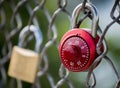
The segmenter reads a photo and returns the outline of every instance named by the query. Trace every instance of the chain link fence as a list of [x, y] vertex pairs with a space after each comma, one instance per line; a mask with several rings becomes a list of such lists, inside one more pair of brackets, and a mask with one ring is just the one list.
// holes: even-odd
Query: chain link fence
[[[99, 14], [95, 13], [92, 14], [91, 9], [87, 7], [87, 3], [96, 9], [96, 7], [92, 4], [91, 0], [87, 0], [81, 1], [81, 2], [78, 6], [81, 5], [81, 11], [85, 12], [81, 15], [81, 18], [76, 16], [78, 16], [80, 11], [74, 11], [78, 8], [76, 6], [73, 12], [68, 11], [67, 6], [70, 2], [74, 3], [73, 2], [72, 0], [59, 0], [55, 2], [50, 1], [51, 4], [47, 3], [47, 1], [45, 0], [0, 0], [0, 76], [0, 88], [46, 88], [44, 87], [51, 88], [76, 88], [75, 84], [70, 77], [72, 72], [65, 68], [58, 59], [53, 56], [52, 57], [49, 53], [53, 52], [53, 53], [58, 55], [58, 49], [60, 37], [60, 35], [63, 35], [62, 30], [58, 32], [57, 26], [59, 26], [55, 24], [59, 21], [56, 21], [58, 18], [60, 22], [59, 15], [60, 17], [62, 13], [67, 22], [69, 23], [64, 22], [62, 23], [67, 23], [62, 26], [66, 27], [66, 24], [70, 25], [69, 29], [77, 27], [78, 28], [85, 19], [88, 18], [91, 20], [95, 17], [92, 15], [96, 15], [99, 19]], [[117, 79], [116, 80], [116, 84], [115, 88], [119, 88], [120, 86], [120, 78], [118, 72], [113, 63], [107, 54], [108, 50], [109, 50], [107, 44], [105, 37], [111, 26], [116, 23], [116, 24], [120, 24], [120, 0], [114, 0], [113, 7], [111, 5], [111, 9], [110, 16], [112, 20], [109, 24], [108, 23], [103, 31], [102, 32], [100, 25], [97, 25], [97, 32], [100, 36], [100, 37], [96, 46], [98, 48], [96, 48], [98, 55], [93, 63], [89, 69], [88, 69], [86, 78], [86, 82], [84, 82], [83, 87], [79, 85], [79, 88], [81, 87], [82, 88], [86, 86], [88, 88], [95, 88], [97, 83], [96, 78], [97, 74], [94, 73], [94, 70], [101, 60], [105, 60], [110, 64], [114, 71]], [[22, 81], [19, 79], [8, 76], [8, 73], [9, 65], [13, 49], [16, 45], [20, 47], [28, 48], [29, 49], [33, 50], [39, 54], [40, 56], [40, 60], [38, 64], [37, 73], [35, 76], [35, 80], [32, 84], [27, 82]], [[49, 8], [53, 4], [56, 4], [56, 8], [50, 11]], [[104, 47], [103, 51], [100, 51], [101, 45]], [[92, 35], [95, 37], [95, 32], [94, 30]], [[93, 26], [97, 23], [93, 22], [92, 25]], [[49, 59], [52, 58], [56, 58], [52, 60]], [[29, 70], [32, 74], [31, 69], [29, 69]], [[50, 67], [52, 63], [53, 67]], [[25, 71], [25, 68], [21, 70]], [[48, 6], [47, 8], [46, 4], [48, 4]], [[75, 20], [75, 19], [79, 21], [75, 21]], [[15, 66], [18, 66], [19, 62], [18, 64]], [[33, 66], [30, 67], [33, 68]], [[79, 20], [77, 19], [80, 18]], [[28, 57], [30, 56], [29, 54]]]

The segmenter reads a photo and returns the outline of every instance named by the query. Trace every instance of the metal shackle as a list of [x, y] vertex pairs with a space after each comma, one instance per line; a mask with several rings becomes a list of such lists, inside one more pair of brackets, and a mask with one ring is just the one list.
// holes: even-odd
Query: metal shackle
[[[97, 9], [94, 5], [87, 3], [85, 5], [85, 9], [87, 9], [91, 11], [92, 17], [92, 24], [91, 31], [91, 35], [95, 38], [97, 34], [98, 24], [99, 18]], [[71, 22], [72, 24], [71, 25], [73, 29], [77, 23], [77, 21], [79, 14], [83, 11], [82, 4], [79, 4], [74, 10], [72, 14], [72, 21]]]
[[22, 47], [26, 37], [28, 36], [29, 32], [33, 33], [34, 36], [36, 41], [35, 46], [35, 51], [38, 52], [39, 52], [40, 46], [42, 43], [43, 39], [42, 34], [39, 28], [40, 27], [38, 27], [34, 25], [32, 25], [24, 27], [22, 31], [20, 33], [19, 37], [19, 41], [18, 46]]

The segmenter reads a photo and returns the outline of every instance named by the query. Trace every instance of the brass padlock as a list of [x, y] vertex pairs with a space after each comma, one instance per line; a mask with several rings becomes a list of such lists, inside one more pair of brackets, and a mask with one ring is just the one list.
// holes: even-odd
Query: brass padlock
[[[30, 26], [28, 26], [24, 28], [21, 32], [19, 37], [19, 41], [18, 46], [14, 46], [13, 49], [10, 62], [8, 73], [8, 75], [17, 79], [25, 81], [30, 83], [34, 83], [36, 76], [38, 68], [38, 65], [40, 61], [40, 56], [39, 54], [40, 46], [42, 42], [42, 35], [39, 29], [40, 28], [35, 27], [37, 26], [32, 25]], [[26, 37], [27, 37], [29, 33], [27, 32], [32, 32], [34, 35], [36, 40], [35, 51], [30, 50], [23, 48], [22, 47]]]

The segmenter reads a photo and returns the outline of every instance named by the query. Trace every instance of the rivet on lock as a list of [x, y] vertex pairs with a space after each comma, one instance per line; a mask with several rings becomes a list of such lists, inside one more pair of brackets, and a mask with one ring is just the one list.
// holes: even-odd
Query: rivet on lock
[[[8, 75], [17, 79], [25, 81], [30, 83], [34, 83], [36, 76], [38, 68], [38, 65], [40, 61], [40, 57], [39, 53], [40, 49], [40, 46], [42, 42], [42, 35], [38, 27], [37, 27], [33, 25], [29, 25], [31, 26], [26, 26], [20, 33], [19, 37], [19, 41], [18, 46], [14, 46], [13, 49], [11, 57], [10, 62], [8, 73]], [[25, 43], [25, 38], [28, 36], [29, 32], [33, 33], [34, 37], [35, 35], [36, 42], [35, 47], [35, 51], [23, 48], [22, 48], [24, 41]]]
[[98, 22], [98, 16], [97, 11], [95, 7], [87, 3], [86, 2], [85, 8], [89, 10], [91, 12], [92, 20], [92, 27], [90, 32], [90, 29], [86, 28], [75, 28], [77, 23], [77, 19], [79, 15], [79, 14], [82, 10], [82, 4], [78, 5], [74, 10], [72, 16], [72, 30], [71, 30], [66, 33], [65, 34], [62, 38], [60, 42], [59, 51], [60, 57], [63, 64], [67, 69], [74, 72], [87, 71], [95, 59], [97, 55], [96, 49], [96, 45], [98, 40], [99, 39], [97, 34]]

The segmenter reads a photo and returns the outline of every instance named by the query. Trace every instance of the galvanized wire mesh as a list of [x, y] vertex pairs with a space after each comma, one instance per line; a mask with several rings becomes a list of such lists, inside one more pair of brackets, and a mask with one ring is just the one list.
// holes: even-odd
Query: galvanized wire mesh
[[[49, 71], [49, 67], [50, 63], [48, 59], [49, 58], [46, 52], [52, 45], [55, 45], [58, 50], [58, 47], [59, 43], [57, 40], [59, 32], [57, 30], [55, 23], [58, 15], [62, 13], [67, 16], [70, 23], [72, 24], [73, 17], [72, 16], [66, 8], [67, 4], [68, 4], [69, 0], [58, 0], [58, 2], [53, 4], [56, 4], [57, 6], [56, 10], [50, 16], [50, 12], [45, 6], [47, 1], [45, 0], [40, 0], [42, 1], [36, 0], [30, 0], [32, 1], [26, 0], [15, 0], [17, 1], [11, 0], [0, 0], [0, 34], [1, 32], [0, 39], [0, 43], [1, 49], [0, 54], [0, 69], [1, 75], [0, 84], [0, 88], [6, 88], [4, 87], [11, 88], [22, 88], [24, 87], [24, 83], [20, 80], [11, 78], [12, 77], [8, 77], [7, 72], [7, 68], [9, 67], [5, 65], [9, 63], [13, 46], [19, 44], [17, 43], [22, 41], [25, 44], [20, 44], [24, 47], [28, 45], [28, 43], [35, 37], [31, 34], [26, 40], [18, 40], [18, 35], [24, 27], [24, 26], [30, 28], [31, 25], [34, 25], [38, 27], [40, 31], [40, 32], [44, 29], [41, 29], [41, 25], [39, 25], [39, 20], [37, 19], [41, 19], [43, 18], [39, 18], [37, 13], [40, 12], [45, 16], [47, 22], [46, 23], [47, 30], [45, 34], [46, 34], [47, 38], [47, 42], [43, 44], [42, 43], [44, 40], [42, 32], [39, 40], [41, 41], [40, 46], [36, 46], [35, 49], [41, 56], [41, 60], [42, 60], [39, 67], [40, 71], [38, 71], [35, 82], [33, 82], [35, 83], [30, 85], [30, 88], [41, 88], [41, 78], [42, 76], [46, 76], [47, 80], [48, 80], [49, 88], [58, 88], [64, 84], [67, 84], [69, 88], [74, 88], [74, 86], [72, 82], [69, 78], [70, 73], [68, 69], [64, 68], [65, 67], [61, 64], [59, 71], [59, 80], [55, 81], [55, 77], [54, 79]], [[120, 25], [120, 0], [115, 0], [112, 8], [111, 9], [110, 15], [112, 20], [107, 26], [106, 24], [106, 27], [102, 32], [100, 26], [98, 26], [98, 33], [100, 34], [100, 38], [97, 45], [97, 51], [99, 55], [94, 62], [88, 71], [88, 74], [86, 78], [86, 83], [85, 83], [87, 88], [95, 88], [96, 84], [96, 78], [94, 72], [94, 70], [97, 64], [103, 59], [105, 59], [112, 67], [114, 71], [117, 78], [116, 83], [116, 88], [120, 88], [120, 78], [116, 68], [115, 67], [113, 63], [107, 54], [108, 50], [107, 45], [107, 43], [105, 39], [106, 34], [109, 30], [112, 25], [116, 23]], [[82, 21], [87, 17], [91, 19], [92, 19], [92, 15], [88, 10], [84, 15], [82, 19], [80, 19], [76, 26], [79, 26]], [[86, 3], [88, 3], [92, 4], [93, 3], [89, 0], [84, 0], [82, 3], [82, 7], [83, 11], [86, 10]], [[100, 52], [100, 47], [102, 43], [104, 47], [104, 52]], [[90, 82], [91, 77], [93, 80], [92, 85]], [[22, 10], [25, 9], [25, 10], [22, 14]], [[17, 38], [16, 42], [15, 43], [15, 38]], [[25, 13], [25, 18], [24, 16]], [[25, 21], [23, 20], [26, 19]]]

